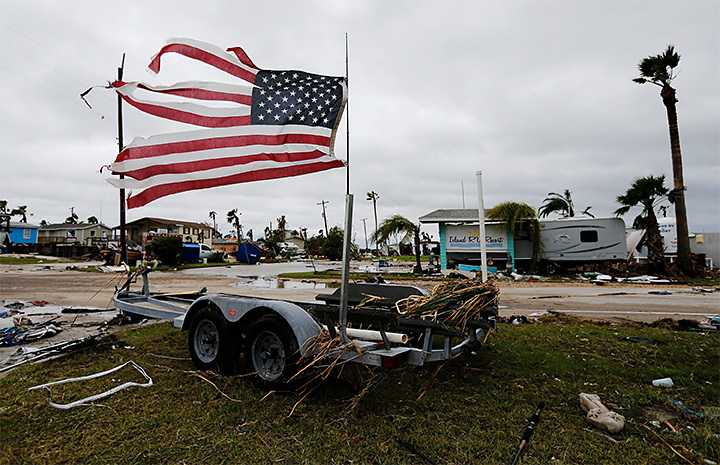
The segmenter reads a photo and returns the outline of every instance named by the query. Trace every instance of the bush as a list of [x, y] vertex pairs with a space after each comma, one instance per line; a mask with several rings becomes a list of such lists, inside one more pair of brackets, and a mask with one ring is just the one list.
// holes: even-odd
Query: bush
[[225, 252], [220, 250], [215, 250], [217, 251], [214, 251], [212, 256], [208, 261], [212, 263], [223, 263], [225, 260]]
[[156, 237], [147, 247], [160, 261], [164, 266], [173, 266], [179, 264], [182, 254], [182, 240], [177, 237], [160, 236], [162, 237]]

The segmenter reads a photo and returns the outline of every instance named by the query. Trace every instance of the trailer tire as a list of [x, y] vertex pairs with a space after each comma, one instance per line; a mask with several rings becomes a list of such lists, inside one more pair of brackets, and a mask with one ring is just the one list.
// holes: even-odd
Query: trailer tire
[[254, 384], [261, 389], [274, 389], [280, 386], [290, 386], [291, 379], [298, 370], [298, 364], [300, 357], [298, 344], [295, 336], [290, 328], [283, 320], [276, 316], [268, 315], [259, 319], [252, 324], [247, 332], [244, 353], [245, 364]]
[[188, 345], [190, 354], [195, 366], [202, 370], [212, 370], [227, 374], [232, 373], [240, 354], [241, 346], [241, 334], [233, 334], [231, 326], [217, 309], [206, 306], [198, 311], [193, 318], [189, 328]]

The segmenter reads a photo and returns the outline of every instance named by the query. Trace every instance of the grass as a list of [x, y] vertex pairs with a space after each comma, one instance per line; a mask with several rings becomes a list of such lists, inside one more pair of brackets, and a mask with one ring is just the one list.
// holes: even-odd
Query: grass
[[[552, 315], [537, 323], [526, 325], [502, 324], [476, 355], [463, 356], [442, 364], [374, 370], [351, 364], [319, 386], [289, 414], [302, 395], [291, 393], [264, 394], [241, 375], [223, 377], [207, 372], [197, 372], [188, 358], [186, 335], [165, 322], [113, 334], [96, 347], [40, 364], [20, 367], [0, 380], [0, 463], [318, 463], [403, 464], [420, 463], [420, 459], [395, 442], [397, 437], [411, 444], [438, 463], [510, 463], [518, 447], [528, 418], [541, 400], [547, 403], [521, 464], [628, 464], [689, 463], [700, 463], [720, 457], [720, 427], [718, 418], [681, 416], [673, 399], [696, 412], [718, 408], [718, 334], [679, 331], [644, 325], [608, 325]], [[133, 387], [86, 406], [63, 411], [49, 407], [45, 393], [27, 388], [56, 380], [96, 373], [130, 360], [137, 362], [155, 381], [150, 388]], [[597, 393], [605, 405], [627, 417], [624, 431], [612, 437], [588, 426], [578, 401], [580, 392]], [[70, 402], [125, 381], [144, 381], [129, 367], [102, 380], [53, 386], [54, 402]], [[651, 380], [670, 376], [676, 384], [671, 390], [652, 387]], [[650, 412], [666, 414], [677, 433], [662, 423], [654, 427]], [[634, 335], [668, 343], [659, 345], [620, 340]]]
[[63, 262], [72, 263], [76, 260], [69, 259], [65, 260], [51, 259], [45, 259], [22, 257], [4, 257], [0, 256], [0, 264], [4, 265], [27, 264], [52, 263], [58, 263]]

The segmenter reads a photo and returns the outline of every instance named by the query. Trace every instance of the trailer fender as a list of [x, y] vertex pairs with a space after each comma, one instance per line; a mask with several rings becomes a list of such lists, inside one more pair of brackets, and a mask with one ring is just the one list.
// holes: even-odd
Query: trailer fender
[[194, 316], [200, 309], [210, 305], [218, 309], [229, 323], [239, 323], [246, 330], [255, 321], [263, 316], [270, 314], [276, 315], [283, 319], [294, 334], [304, 357], [309, 346], [306, 342], [312, 338], [316, 337], [322, 330], [320, 326], [304, 309], [297, 305], [286, 301], [217, 295], [207, 295], [196, 300], [185, 315], [182, 321], [176, 321], [176, 326], [180, 326], [184, 330], [188, 329]]

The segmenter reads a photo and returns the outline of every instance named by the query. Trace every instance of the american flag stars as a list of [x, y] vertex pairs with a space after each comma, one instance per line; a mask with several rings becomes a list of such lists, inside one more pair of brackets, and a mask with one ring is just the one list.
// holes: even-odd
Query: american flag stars
[[333, 127], [342, 106], [343, 88], [343, 78], [318, 75], [299, 71], [259, 71], [256, 77], [251, 114], [252, 124], [269, 124], [273, 125], [298, 124], [312, 126]]

